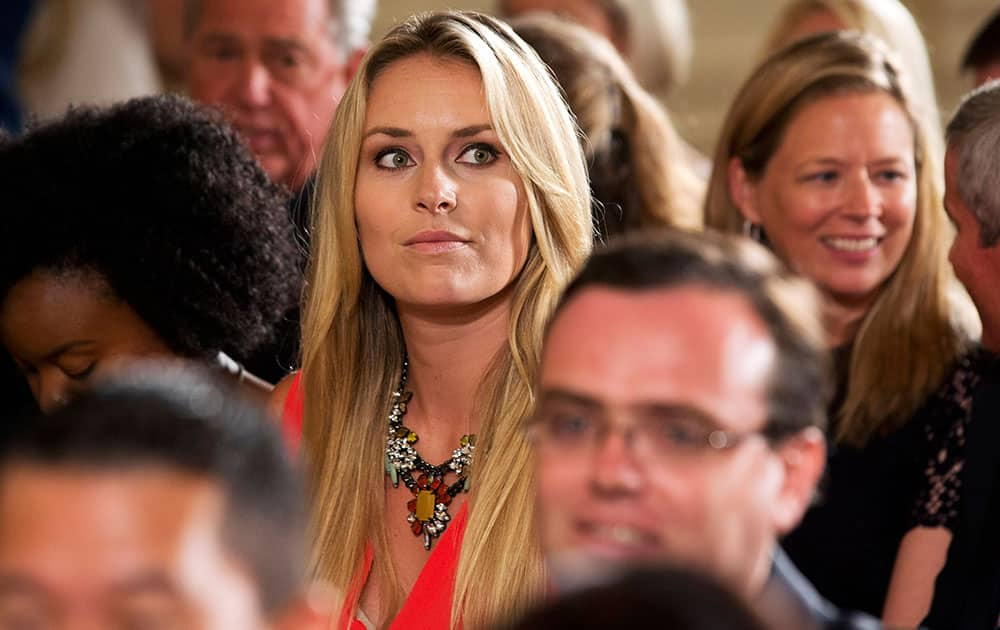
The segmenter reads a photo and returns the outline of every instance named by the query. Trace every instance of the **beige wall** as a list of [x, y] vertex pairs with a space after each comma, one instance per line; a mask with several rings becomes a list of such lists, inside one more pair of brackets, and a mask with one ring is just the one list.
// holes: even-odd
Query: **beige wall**
[[[691, 76], [687, 84], [676, 91], [668, 103], [678, 127], [689, 140], [704, 151], [709, 152], [732, 95], [758, 56], [764, 36], [784, 1], [780, 0], [689, 0], [695, 49]], [[995, 0], [904, 0], [920, 24], [928, 43], [943, 115], [945, 120], [969, 85], [967, 79], [958, 75], [958, 62], [967, 42], [980, 23], [997, 5]], [[493, 0], [381, 0], [373, 36], [379, 35], [400, 19], [416, 11], [449, 8], [468, 8], [491, 12], [495, 6]]]

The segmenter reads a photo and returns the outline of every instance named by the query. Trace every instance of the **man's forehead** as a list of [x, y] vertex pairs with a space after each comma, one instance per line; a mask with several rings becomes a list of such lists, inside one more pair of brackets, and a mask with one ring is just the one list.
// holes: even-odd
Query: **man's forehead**
[[327, 35], [331, 16], [327, 0], [200, 0], [200, 9], [195, 21], [196, 30], [213, 34], [229, 34], [251, 36], [271, 36], [281, 38]]
[[726, 407], [751, 401], [763, 403], [765, 388], [777, 354], [773, 339], [747, 299], [739, 293], [694, 285], [679, 287], [633, 291], [598, 286], [585, 288], [564, 305], [550, 328], [543, 353], [541, 387], [565, 387], [590, 394], [607, 402], [627, 403], [638, 400], [686, 400], [712, 406], [712, 415], [724, 417], [730, 412]]

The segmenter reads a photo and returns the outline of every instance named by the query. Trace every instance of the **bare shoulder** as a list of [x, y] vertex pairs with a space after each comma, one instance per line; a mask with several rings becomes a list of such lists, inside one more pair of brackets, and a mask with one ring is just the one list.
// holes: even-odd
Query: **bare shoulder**
[[286, 400], [295, 379], [298, 378], [299, 373], [297, 371], [289, 374], [284, 377], [276, 384], [268, 397], [267, 404], [267, 409], [272, 418], [280, 424], [284, 410]]

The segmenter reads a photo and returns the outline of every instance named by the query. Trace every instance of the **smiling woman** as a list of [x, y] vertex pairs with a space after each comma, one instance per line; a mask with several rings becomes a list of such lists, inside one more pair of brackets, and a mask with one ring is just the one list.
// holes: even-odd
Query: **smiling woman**
[[154, 97], [131, 101], [109, 109], [82, 108], [0, 145], [0, 186], [5, 192], [5, 228], [0, 239], [0, 342], [17, 362], [41, 408], [50, 410], [124, 359], [139, 356], [166, 355], [218, 363], [248, 377], [232, 359], [278, 368], [276, 344], [286, 313], [294, 307], [298, 289], [297, 254], [284, 208], [285, 194], [270, 182], [233, 132], [219, 122], [215, 116], [178, 97]]
[[976, 321], [970, 303], [953, 278], [947, 262], [948, 222], [941, 206], [939, 145], [894, 60], [877, 40], [856, 34], [824, 34], [795, 43], [766, 60], [743, 86], [730, 111], [718, 145], [706, 203], [706, 224], [714, 229], [751, 235], [769, 246], [788, 265], [820, 288], [827, 345], [833, 350], [838, 374], [837, 394], [831, 407], [833, 441], [823, 502], [807, 514], [801, 527], [784, 540], [791, 557], [822, 593], [841, 606], [883, 615], [888, 626], [917, 627], [930, 604], [935, 576], [943, 563], [961, 495], [960, 471], [972, 373], [963, 358], [971, 333], [961, 322]]
[[572, 119], [548, 71], [534, 52], [504, 24], [480, 14], [451, 12], [411, 17], [374, 46], [342, 100], [321, 162], [303, 330], [303, 371], [286, 400], [280, 387], [277, 404], [286, 403], [286, 424], [295, 435], [304, 408], [303, 446], [310, 462], [314, 493], [317, 573], [339, 589], [344, 600], [340, 627], [372, 626], [407, 628], [487, 627], [522, 612], [542, 591], [541, 558], [534, 535], [529, 448], [520, 428], [529, 411], [544, 324], [561, 289], [588, 254], [593, 236], [585, 164]]

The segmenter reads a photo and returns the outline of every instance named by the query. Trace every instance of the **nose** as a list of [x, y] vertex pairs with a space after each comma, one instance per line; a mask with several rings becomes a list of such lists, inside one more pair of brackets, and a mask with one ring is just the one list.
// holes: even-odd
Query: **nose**
[[845, 206], [845, 214], [851, 217], [862, 219], [881, 215], [881, 193], [866, 171], [851, 179]]
[[38, 375], [34, 393], [40, 409], [45, 413], [51, 412], [65, 405], [71, 396], [72, 388], [66, 376], [62, 374], [60, 370], [54, 369], [41, 369]]
[[642, 475], [626, 432], [612, 431], [597, 445], [593, 465], [589, 467], [592, 488], [596, 494], [607, 495], [628, 495], [639, 491], [642, 486]]
[[457, 185], [446, 171], [444, 165], [429, 163], [425, 163], [418, 181], [418, 189], [416, 197], [416, 209], [437, 214], [446, 214], [452, 212], [457, 206]]
[[241, 104], [248, 107], [262, 107], [269, 104], [271, 97], [271, 87], [272, 79], [267, 68], [256, 59], [249, 59], [244, 63], [237, 86], [237, 96]]

